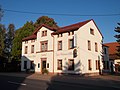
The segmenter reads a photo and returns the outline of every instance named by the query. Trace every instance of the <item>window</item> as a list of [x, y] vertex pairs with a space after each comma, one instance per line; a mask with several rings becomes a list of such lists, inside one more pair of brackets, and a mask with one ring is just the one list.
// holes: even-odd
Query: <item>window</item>
[[63, 36], [62, 32], [61, 34], [58, 34], [58, 37], [62, 37]]
[[47, 63], [47, 68], [49, 68], [49, 63]]
[[70, 35], [74, 35], [74, 31], [70, 32], [68, 32], [68, 37]]
[[34, 53], [34, 45], [32, 45], [31, 48], [31, 53]]
[[104, 53], [105, 55], [107, 51], [105, 47], [104, 49]]
[[35, 42], [35, 40], [31, 40], [31, 43]]
[[88, 39], [88, 50], [91, 50], [91, 43]]
[[103, 61], [103, 69], [108, 70], [109, 68], [109, 61]]
[[47, 36], [47, 30], [43, 31], [42, 32], [42, 37], [45, 36]]
[[25, 54], [27, 54], [28, 48], [28, 46], [25, 46]]
[[94, 29], [90, 29], [90, 34], [94, 35]]
[[88, 70], [92, 70], [92, 63], [90, 59], [88, 61]]
[[34, 69], [34, 61], [30, 61], [30, 69]]
[[100, 66], [100, 61], [98, 60], [96, 60], [96, 70], [99, 70]]
[[62, 50], [62, 41], [58, 41], [58, 50]]
[[72, 36], [74, 33], [74, 31], [72, 31]]
[[68, 32], [68, 37], [70, 34], [70, 32]]
[[27, 61], [24, 61], [24, 69], [27, 69]]
[[96, 42], [95, 45], [95, 51], [98, 52], [98, 46]]
[[38, 68], [40, 68], [40, 63], [38, 63]]
[[25, 44], [29, 43], [27, 42], [29, 41], [25, 41]]
[[57, 66], [57, 70], [62, 70], [62, 60], [58, 60], [58, 61], [57, 65], [58, 64]]
[[68, 64], [68, 70], [74, 70], [74, 60], [73, 59], [69, 59]]
[[69, 50], [70, 49], [74, 48], [74, 44], [73, 39], [69, 39], [68, 46]]
[[41, 51], [47, 51], [48, 46], [48, 42], [46, 41], [42, 41], [41, 44]]

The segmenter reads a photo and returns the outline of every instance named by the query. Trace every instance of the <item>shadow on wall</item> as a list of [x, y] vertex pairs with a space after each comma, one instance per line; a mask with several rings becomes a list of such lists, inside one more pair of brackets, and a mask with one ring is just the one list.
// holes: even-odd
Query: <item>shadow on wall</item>
[[34, 61], [31, 60], [25, 56], [23, 56], [20, 58], [24, 61], [21, 62], [21, 71], [28, 73], [34, 73], [35, 71], [35, 66], [36, 66], [34, 62]]
[[75, 62], [71, 60], [71, 61], [65, 63], [65, 66], [63, 66], [62, 74], [75, 75], [81, 75], [82, 69], [81, 71], [81, 66], [83, 70], [84, 68], [84, 67], [80, 61], [80, 59], [77, 63], [73, 63]]
[[[46, 84], [48, 85], [48, 86], [47, 90], [64, 90], [65, 89], [64, 85], [62, 84], [66, 84], [65, 83], [67, 79], [70, 80], [69, 82], [73, 82], [71, 81], [74, 76], [75, 78], [79, 77], [83, 77], [84, 75], [83, 76], [82, 72], [84, 69], [84, 67], [80, 61], [80, 59], [77, 63], [73, 63], [75, 62], [71, 60], [71, 61], [66, 62], [64, 66], [63, 65], [63, 69], [61, 73], [59, 75], [59, 73], [55, 75], [52, 77], [50, 82]], [[71, 88], [66, 88], [66, 89], [74, 90], [72, 89], [74, 88], [69, 89]], [[82, 67], [82, 71], [81, 69]]]

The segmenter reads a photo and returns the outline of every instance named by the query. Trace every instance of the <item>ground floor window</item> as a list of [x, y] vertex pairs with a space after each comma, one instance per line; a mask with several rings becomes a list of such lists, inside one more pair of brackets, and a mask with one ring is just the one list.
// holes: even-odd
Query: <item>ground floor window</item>
[[100, 61], [98, 60], [96, 60], [96, 70], [99, 70], [100, 66]]
[[62, 60], [58, 60], [57, 65], [57, 70], [62, 70]]
[[92, 70], [92, 63], [90, 58], [88, 61], [88, 70]]
[[30, 69], [34, 69], [34, 61], [30, 61]]
[[24, 69], [27, 69], [27, 61], [24, 61]]
[[74, 59], [69, 59], [68, 62], [68, 70], [74, 70]]

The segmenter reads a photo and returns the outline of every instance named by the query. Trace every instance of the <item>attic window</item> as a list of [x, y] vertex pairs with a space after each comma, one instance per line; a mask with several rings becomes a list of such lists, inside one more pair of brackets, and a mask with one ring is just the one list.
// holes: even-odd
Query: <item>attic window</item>
[[68, 36], [73, 35], [74, 35], [74, 31], [70, 31], [72, 32], [68, 32]]
[[90, 27], [90, 34], [94, 35], [94, 29], [91, 29]]
[[29, 41], [25, 41], [25, 44], [29, 43], [27, 42]]
[[45, 36], [47, 36], [47, 30], [43, 31], [42, 32], [42, 37]]
[[58, 34], [58, 37], [62, 37], [63, 36], [62, 32], [61, 34]]

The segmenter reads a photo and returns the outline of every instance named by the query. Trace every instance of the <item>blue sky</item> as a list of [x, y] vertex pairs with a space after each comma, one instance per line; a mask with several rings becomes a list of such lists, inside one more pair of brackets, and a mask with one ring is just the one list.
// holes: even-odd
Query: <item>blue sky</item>
[[[4, 10], [5, 9], [20, 11], [32, 12], [41, 13], [52, 13], [59, 14], [57, 13], [64, 14], [69, 14], [86, 15], [99, 15], [104, 14], [102, 15], [109, 14], [120, 14], [120, 0], [0, 0], [0, 4]], [[109, 42], [113, 42], [117, 39], [114, 38], [115, 33], [114, 30], [117, 25], [118, 22], [120, 22], [120, 15], [116, 16], [64, 16], [58, 15], [60, 16], [54, 15], [46, 15], [52, 18], [57, 22], [58, 26], [64, 26], [87, 20], [90, 19], [94, 19], [98, 27], [102, 33], [104, 37], [104, 41], [105, 43]], [[26, 22], [27, 21], [31, 21], [31, 20], [35, 22], [35, 20], [42, 16], [46, 14], [36, 14], [20, 13], [4, 11], [4, 16], [1, 21], [0, 23], [4, 24], [6, 27], [11, 23], [15, 24], [16, 29], [17, 29], [23, 26]]]

